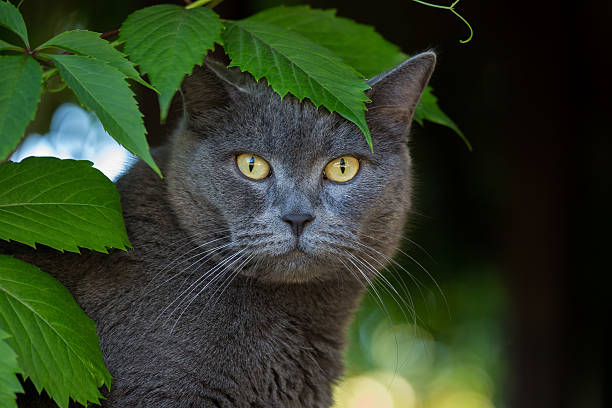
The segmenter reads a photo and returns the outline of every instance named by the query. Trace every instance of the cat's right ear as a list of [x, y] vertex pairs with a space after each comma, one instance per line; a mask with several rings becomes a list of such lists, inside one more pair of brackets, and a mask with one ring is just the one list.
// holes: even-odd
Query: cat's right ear
[[420, 98], [433, 72], [436, 61], [436, 56], [434, 52], [429, 51], [413, 56], [394, 68], [369, 80], [368, 83], [372, 88], [366, 92], [371, 101], [367, 106], [367, 120], [375, 125], [382, 126], [386, 132], [392, 131], [404, 136], [409, 126]]
[[181, 88], [185, 110], [190, 116], [197, 117], [212, 108], [226, 105], [233, 99], [240, 97], [241, 94], [248, 92], [248, 74], [241, 72], [235, 68], [227, 68], [225, 64], [216, 60], [206, 57], [202, 66], [196, 66], [191, 75], [187, 76], [184, 80]]

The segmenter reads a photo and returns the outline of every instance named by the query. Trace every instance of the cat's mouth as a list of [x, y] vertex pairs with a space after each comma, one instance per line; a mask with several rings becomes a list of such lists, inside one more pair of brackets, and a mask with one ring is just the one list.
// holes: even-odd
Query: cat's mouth
[[312, 257], [312, 255], [305, 246], [300, 244], [299, 240], [296, 240], [293, 244], [280, 253], [278, 253], [276, 257], [280, 259], [289, 260], [295, 262], [297, 261], [306, 262]]
[[290, 258], [302, 259], [306, 260], [308, 259], [313, 260], [313, 258], [317, 258], [317, 253], [316, 249], [311, 247], [310, 243], [302, 239], [296, 238], [293, 243], [286, 251], [283, 255]]
[[262, 253], [254, 263], [255, 268], [245, 268], [244, 272], [246, 275], [256, 277], [265, 281], [286, 282], [293, 282], [295, 283], [309, 281], [314, 277], [313, 272], [320, 269], [321, 261], [322, 261], [312, 249], [297, 240], [290, 244], [286, 243], [282, 249], [278, 247], [271, 251]]
[[299, 247], [299, 245], [297, 245], [292, 249], [290, 250], [284, 255], [290, 258], [293, 258], [305, 256], [309, 256], [309, 255], [306, 251]]
[[292, 236], [276, 237], [270, 236], [258, 245], [249, 245], [249, 252], [252, 257], [241, 273], [245, 276], [249, 276], [267, 281], [284, 282], [304, 282], [320, 278], [327, 273], [335, 262], [328, 249], [329, 242], [310, 236], [307, 232], [298, 236]]

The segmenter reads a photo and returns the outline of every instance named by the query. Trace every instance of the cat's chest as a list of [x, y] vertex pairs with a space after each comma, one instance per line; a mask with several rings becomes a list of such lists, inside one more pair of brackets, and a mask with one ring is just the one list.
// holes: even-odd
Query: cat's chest
[[[272, 329], [266, 337], [262, 333], [246, 335], [239, 340], [229, 342], [223, 346], [223, 351], [217, 348], [216, 353], [223, 352], [225, 356], [219, 365], [219, 360], [211, 361], [204, 357], [206, 368], [202, 368], [202, 373], [210, 379], [203, 387], [205, 393], [207, 389], [213, 390], [224, 385], [227, 390], [227, 384], [232, 384], [234, 403], [230, 406], [259, 407], [327, 407], [331, 405], [331, 392], [330, 383], [338, 378], [341, 373], [340, 352], [320, 343], [302, 339], [296, 340], [293, 333], [288, 334]], [[215, 371], [214, 378], [210, 377], [211, 371]]]
[[[103, 351], [112, 374], [116, 379], [113, 391], [121, 400], [128, 389], [132, 395], [139, 393], [144, 396], [162, 387], [168, 395], [175, 395], [186, 401], [185, 406], [207, 406], [204, 401], [210, 401], [210, 406], [233, 407], [329, 407], [331, 403], [331, 383], [338, 379], [342, 372], [341, 353], [343, 338], [340, 330], [327, 328], [319, 322], [316, 313], [305, 314], [285, 299], [230, 286], [212, 307], [205, 296], [196, 300], [187, 308], [167, 319], [153, 312], [172, 300], [158, 298], [151, 310], [143, 309], [131, 317], [119, 316], [99, 322]], [[127, 388], [136, 383], [153, 387], [138, 390]], [[156, 382], [142, 381], [143, 376], [160, 379]]]
[[[254, 305], [247, 302], [238, 302], [233, 309], [233, 320], [218, 323], [226, 328], [216, 327], [216, 333], [205, 347], [201, 356], [205, 362], [202, 369], [202, 374], [209, 375], [212, 367], [218, 372], [217, 378], [227, 378], [225, 384], [232, 383], [243, 402], [229, 406], [259, 407], [327, 407], [331, 405], [331, 383], [341, 375], [342, 370], [340, 341], [333, 336], [314, 327], [307, 319], [283, 309], [283, 305], [277, 305], [276, 310], [266, 310], [261, 305], [254, 311]], [[213, 379], [210, 384], [214, 388], [222, 385]], [[209, 357], [221, 354], [225, 356], [220, 360]]]

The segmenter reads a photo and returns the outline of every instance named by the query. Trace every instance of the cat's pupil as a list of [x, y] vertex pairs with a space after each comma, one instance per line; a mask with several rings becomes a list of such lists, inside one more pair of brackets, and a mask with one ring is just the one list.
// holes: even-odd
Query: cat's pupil
[[254, 167], [254, 162], [255, 160], [253, 156], [252, 156], [248, 159], [249, 165], [249, 171], [252, 172]]
[[344, 159], [345, 158], [341, 158], [339, 164], [340, 162], [340, 169], [342, 174], [344, 174], [346, 167], [346, 163]]

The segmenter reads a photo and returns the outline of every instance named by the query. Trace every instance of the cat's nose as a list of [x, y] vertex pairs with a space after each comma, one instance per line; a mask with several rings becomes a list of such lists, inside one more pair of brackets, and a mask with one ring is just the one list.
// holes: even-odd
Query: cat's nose
[[298, 237], [300, 236], [306, 223], [311, 222], [315, 217], [311, 214], [286, 214], [281, 217], [283, 221], [287, 222], [292, 228], [294, 234]]

